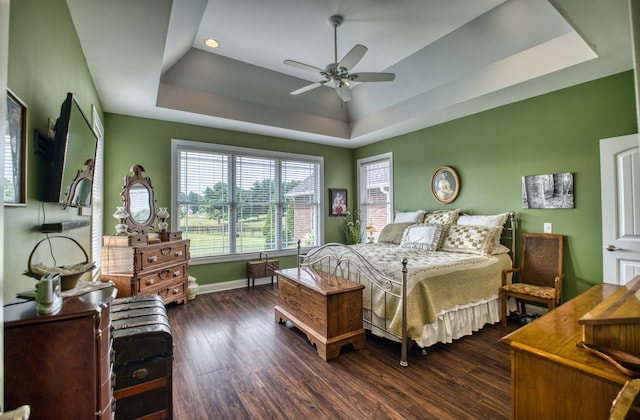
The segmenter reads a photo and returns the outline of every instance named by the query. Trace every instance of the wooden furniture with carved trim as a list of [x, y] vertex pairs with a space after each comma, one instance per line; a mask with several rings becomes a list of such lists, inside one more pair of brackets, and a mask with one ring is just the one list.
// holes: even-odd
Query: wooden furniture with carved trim
[[102, 281], [113, 281], [118, 291], [118, 297], [125, 297], [149, 294], [157, 294], [161, 296], [165, 304], [173, 302], [180, 303], [187, 303], [188, 271], [190, 239], [184, 239], [169, 240], [165, 242], [149, 243], [147, 234], [130, 236], [103, 236], [102, 265]]
[[[580, 295], [572, 299], [525, 326], [502, 338], [502, 341], [510, 345], [512, 377], [512, 419], [555, 418], [608, 419], [612, 403], [629, 378], [608, 362], [576, 345], [585, 338], [583, 327], [578, 321], [603, 302], [620, 295], [626, 295], [627, 287], [608, 284], [599, 284]], [[640, 336], [640, 324], [636, 323], [635, 337]]]
[[31, 406], [31, 418], [39, 419], [112, 419], [112, 350], [110, 306], [116, 291], [111, 285], [82, 295], [64, 298], [61, 309], [54, 314], [38, 315], [36, 301], [12, 302], [4, 307], [4, 402], [7, 407], [15, 407], [27, 404]]
[[271, 277], [271, 283], [273, 284], [275, 273], [279, 268], [279, 260], [275, 259], [269, 259], [266, 253], [261, 252], [258, 260], [247, 262], [247, 267], [248, 287], [255, 286], [255, 278], [262, 278]]
[[276, 271], [278, 278], [278, 304], [275, 308], [275, 320], [281, 323], [288, 321], [306, 334], [310, 342], [316, 346], [319, 356], [325, 361], [338, 357], [343, 346], [351, 344], [356, 351], [365, 347], [365, 332], [363, 328], [362, 290], [364, 286], [331, 274], [316, 272], [310, 269], [291, 268]]

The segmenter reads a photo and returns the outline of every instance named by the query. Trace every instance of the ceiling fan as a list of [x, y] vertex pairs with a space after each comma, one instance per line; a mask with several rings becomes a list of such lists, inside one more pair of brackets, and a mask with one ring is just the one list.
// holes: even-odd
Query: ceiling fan
[[349, 87], [349, 82], [378, 82], [391, 81], [395, 79], [395, 73], [370, 73], [372, 72], [348, 73], [361, 59], [368, 50], [365, 46], [358, 44], [353, 47], [344, 57], [339, 63], [337, 60], [337, 28], [343, 21], [342, 16], [334, 15], [329, 18], [329, 23], [334, 29], [334, 62], [327, 65], [324, 69], [291, 60], [284, 60], [284, 64], [289, 65], [307, 71], [318, 73], [323, 76], [325, 80], [313, 83], [291, 92], [292, 95], [300, 94], [321, 86], [329, 84], [334, 86], [338, 95], [343, 102], [349, 102], [352, 97]]

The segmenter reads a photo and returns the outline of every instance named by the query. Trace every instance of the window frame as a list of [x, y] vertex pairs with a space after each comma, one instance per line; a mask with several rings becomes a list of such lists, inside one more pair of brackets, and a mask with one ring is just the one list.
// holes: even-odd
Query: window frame
[[[239, 155], [243, 157], [251, 157], [278, 160], [278, 168], [281, 161], [288, 160], [318, 164], [318, 186], [317, 207], [318, 211], [317, 220], [317, 244], [324, 244], [324, 221], [323, 212], [325, 208], [325, 202], [323, 193], [324, 187], [324, 160], [323, 156], [307, 155], [270, 150], [233, 146], [221, 144], [179, 139], [172, 139], [171, 150], [171, 214], [179, 214], [178, 206], [179, 188], [179, 152], [185, 150], [197, 152]], [[193, 265], [232, 261], [241, 261], [255, 258], [261, 251], [251, 251], [249, 252], [233, 253], [192, 257], [189, 263]], [[297, 255], [297, 248], [289, 248], [291, 249], [261, 250], [268, 253], [269, 257]], [[171, 230], [178, 230], [178, 217], [170, 218]], [[300, 248], [304, 251], [310, 250], [314, 246]], [[229, 190], [229, 196], [234, 197], [233, 190]], [[235, 162], [230, 162], [230, 166], [234, 166]], [[233, 184], [232, 178], [227, 183]], [[232, 207], [231, 212], [236, 210]]]
[[394, 211], [394, 189], [393, 174], [394, 170], [393, 163], [393, 152], [389, 152], [363, 158], [357, 160], [357, 176], [358, 206], [361, 212], [362, 219], [363, 223], [367, 223], [368, 217], [368, 204], [363, 201], [367, 198], [366, 185], [363, 184], [362, 174], [363, 168], [366, 165], [374, 162], [385, 161], [389, 161], [389, 212], [387, 216], [387, 224], [393, 222], [395, 212]]

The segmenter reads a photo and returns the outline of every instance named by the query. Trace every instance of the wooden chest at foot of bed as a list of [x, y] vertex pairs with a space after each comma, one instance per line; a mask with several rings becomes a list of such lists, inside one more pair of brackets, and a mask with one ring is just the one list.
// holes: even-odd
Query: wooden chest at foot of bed
[[316, 346], [319, 356], [324, 360], [329, 360], [338, 356], [343, 346], [351, 344], [357, 351], [365, 346], [365, 333], [363, 326], [362, 293], [364, 286], [354, 282], [335, 276], [304, 269], [291, 268], [275, 271], [278, 278], [278, 304], [275, 308], [275, 320], [280, 323], [288, 321], [306, 334], [310, 342]]
[[141, 418], [172, 419], [172, 380], [173, 346], [171, 331], [162, 297], [155, 295], [143, 295], [115, 300], [111, 313], [113, 320], [114, 379], [113, 394], [115, 401], [115, 419], [134, 419]]

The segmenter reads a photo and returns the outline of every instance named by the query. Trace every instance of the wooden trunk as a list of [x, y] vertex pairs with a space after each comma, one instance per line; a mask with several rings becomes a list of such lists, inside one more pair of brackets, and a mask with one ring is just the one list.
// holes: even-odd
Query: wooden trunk
[[289, 321], [306, 334], [310, 342], [316, 346], [318, 354], [322, 359], [327, 360], [337, 357], [342, 347], [350, 343], [357, 351], [365, 346], [365, 332], [363, 328], [362, 292], [364, 286], [354, 282], [335, 276], [303, 269], [292, 268], [276, 271], [278, 278], [278, 304], [275, 308], [275, 319], [279, 322]]

